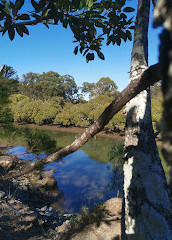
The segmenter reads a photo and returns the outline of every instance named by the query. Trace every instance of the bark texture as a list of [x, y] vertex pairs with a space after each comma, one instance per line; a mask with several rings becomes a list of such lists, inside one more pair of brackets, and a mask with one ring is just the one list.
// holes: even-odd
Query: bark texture
[[163, 154], [168, 164], [171, 168], [170, 173], [170, 184], [171, 196], [172, 194], [172, 1], [170, 0], [160, 0], [162, 1], [158, 1], [158, 3], [156, 7], [154, 16], [155, 20], [154, 24], [155, 26], [162, 25], [163, 22], [164, 24], [164, 28], [165, 28], [162, 33], [160, 39], [161, 39], [160, 54], [160, 61], [162, 65], [162, 71], [163, 75], [162, 88], [164, 97], [164, 101], [163, 124]]
[[139, 93], [144, 89], [161, 79], [161, 69], [159, 63], [148, 68], [139, 78], [134, 80], [116, 97], [100, 116], [96, 122], [93, 125], [86, 129], [86, 131], [70, 145], [52, 154], [48, 157], [26, 165], [17, 172], [16, 171], [9, 174], [1, 177], [0, 179], [8, 179], [18, 177], [31, 171], [36, 168], [40, 167], [44, 165], [60, 159], [75, 151], [80, 147], [86, 143], [88, 141], [104, 127], [117, 112], [121, 110], [124, 105], [131, 99]]
[[[129, 240], [131, 239], [140, 240], [157, 240], [172, 239], [172, 206], [167, 187], [165, 176], [159, 156], [154, 136], [151, 117], [151, 102], [149, 88], [140, 93], [127, 104], [126, 109], [127, 114], [125, 138], [125, 154], [124, 175], [125, 214], [125, 220], [126, 234]], [[134, 81], [137, 78], [147, 69], [148, 61], [148, 40], [147, 35], [148, 31], [150, 0], [138, 0], [138, 8], [135, 26], [135, 31], [131, 62], [130, 82]]]

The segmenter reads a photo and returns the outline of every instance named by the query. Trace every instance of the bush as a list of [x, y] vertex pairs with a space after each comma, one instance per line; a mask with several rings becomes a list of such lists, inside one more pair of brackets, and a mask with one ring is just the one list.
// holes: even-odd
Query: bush
[[[110, 96], [105, 95], [101, 95], [94, 99], [89, 100], [88, 102], [80, 103], [75, 104], [68, 100], [65, 100], [61, 97], [54, 97], [44, 102], [40, 100], [36, 100], [34, 101], [23, 95], [19, 94], [14, 94], [9, 97], [9, 100], [12, 102], [6, 106], [10, 108], [9, 112], [7, 107], [2, 112], [0, 116], [0, 121], [6, 121], [6, 119], [14, 119], [15, 122], [21, 122], [25, 121], [29, 123], [46, 124], [58, 124], [64, 126], [69, 126], [86, 127], [95, 122], [100, 115], [109, 104], [112, 100]], [[154, 130], [155, 132], [159, 132], [159, 128], [162, 111], [162, 98], [152, 98], [152, 118]], [[125, 127], [125, 119], [126, 117], [123, 113], [124, 107], [121, 111], [120, 110], [104, 128], [113, 131], [124, 131]], [[10, 116], [10, 109], [12, 114]]]

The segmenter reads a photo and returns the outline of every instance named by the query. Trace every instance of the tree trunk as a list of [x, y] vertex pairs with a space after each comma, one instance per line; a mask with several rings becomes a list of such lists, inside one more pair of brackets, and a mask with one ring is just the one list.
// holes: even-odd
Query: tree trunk
[[160, 25], [164, 22], [164, 29], [161, 35], [160, 57], [160, 61], [162, 66], [162, 72], [163, 76], [162, 87], [164, 98], [164, 102], [163, 107], [164, 105], [163, 120], [163, 154], [166, 160], [168, 165], [171, 167], [170, 174], [170, 182], [171, 196], [172, 194], [172, 5], [171, 0], [161, 0], [163, 1], [158, 1], [158, 3], [155, 10], [154, 19], [154, 24], [155, 26]]
[[[140, 93], [127, 104], [126, 109], [127, 113], [125, 139], [125, 154], [124, 175], [125, 214], [125, 220], [126, 234], [129, 239], [142, 240], [159, 240], [172, 239], [172, 207], [167, 187], [165, 176], [159, 156], [154, 136], [151, 117], [151, 107], [150, 92], [149, 89]], [[134, 41], [131, 61], [130, 82], [139, 77], [147, 67], [148, 61], [148, 41], [147, 36], [148, 30], [149, 16], [150, 0], [139, 0], [135, 26]]]

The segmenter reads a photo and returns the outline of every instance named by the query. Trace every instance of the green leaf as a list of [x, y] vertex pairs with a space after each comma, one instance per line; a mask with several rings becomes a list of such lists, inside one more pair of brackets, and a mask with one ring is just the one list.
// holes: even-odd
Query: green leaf
[[23, 32], [24, 33], [28, 35], [29, 35], [29, 32], [26, 26], [22, 25], [20, 25], [20, 27]]
[[91, 8], [93, 6], [94, 2], [93, 0], [89, 0], [88, 3], [88, 7]]
[[114, 36], [112, 35], [110, 35], [107, 39], [107, 43], [105, 44], [109, 45], [113, 40]]
[[83, 56], [85, 56], [85, 55], [89, 50], [90, 49], [86, 49], [84, 52]]
[[1, 0], [1, 1], [4, 5], [6, 9], [10, 10], [10, 7], [9, 3], [5, 0]]
[[94, 53], [89, 53], [86, 55], [86, 59], [87, 63], [92, 60], [94, 60]]
[[116, 38], [116, 42], [119, 47], [121, 43], [121, 39], [117, 34]]
[[75, 56], [78, 52], [78, 46], [76, 46], [74, 50], [74, 51]]
[[49, 27], [47, 23], [48, 22], [43, 22], [43, 23], [49, 30]]
[[19, 26], [17, 26], [16, 29], [17, 33], [22, 37], [23, 37], [23, 32], [21, 27]]
[[0, 3], [0, 11], [2, 11], [4, 7], [4, 5]]
[[80, 11], [83, 7], [83, 3], [84, 2], [80, 1], [79, 8]]
[[84, 45], [81, 43], [80, 50], [79, 48], [81, 55], [84, 49]]
[[44, 13], [43, 11], [43, 16], [46, 17], [47, 17], [49, 10], [47, 9]]
[[8, 8], [4, 7], [6, 8], [3, 8], [3, 11], [8, 15], [10, 15], [10, 10], [9, 12]]
[[12, 13], [14, 17], [16, 16], [18, 12], [22, 7], [24, 4], [24, 0], [16, 0], [14, 6], [12, 8]]
[[129, 29], [135, 29], [135, 26], [130, 26]]
[[123, 13], [121, 13], [120, 16], [121, 20], [122, 18], [125, 19], [128, 17]]
[[98, 51], [97, 54], [100, 59], [105, 60], [105, 58], [102, 52]]
[[127, 30], [126, 32], [127, 36], [127, 38], [131, 41], [132, 40], [132, 36], [131, 32]]
[[7, 30], [8, 29], [11, 27], [12, 23], [12, 22], [11, 18], [7, 18], [5, 22], [4, 21], [4, 26]]
[[27, 14], [23, 14], [20, 16], [18, 16], [18, 19], [23, 20], [30, 20], [30, 16]]
[[39, 12], [40, 8], [38, 3], [36, 1], [32, 0], [31, 1], [32, 5], [36, 11], [37, 12]]
[[126, 7], [122, 10], [125, 12], [131, 12], [135, 11], [135, 9], [130, 7]]
[[68, 21], [64, 19], [62, 25], [63, 23], [63, 27], [66, 28], [67, 28], [68, 24]]
[[56, 22], [52, 21], [49, 20], [45, 22], [48, 24], [54, 25], [55, 23]]
[[14, 28], [10, 28], [8, 31], [8, 34], [11, 41], [13, 40], [15, 35], [15, 31]]
[[4, 12], [0, 12], [0, 21], [4, 20], [5, 15]]

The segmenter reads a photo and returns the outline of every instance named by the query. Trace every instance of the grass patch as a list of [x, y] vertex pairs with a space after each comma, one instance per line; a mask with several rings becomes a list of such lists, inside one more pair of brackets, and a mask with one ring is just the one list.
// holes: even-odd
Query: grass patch
[[99, 205], [93, 208], [89, 208], [86, 206], [82, 206], [82, 207], [79, 213], [78, 213], [71, 219], [69, 223], [68, 230], [70, 233], [77, 232], [81, 230], [86, 226], [88, 225], [96, 222], [99, 225], [102, 220], [105, 216], [105, 207], [103, 204], [99, 204]]

